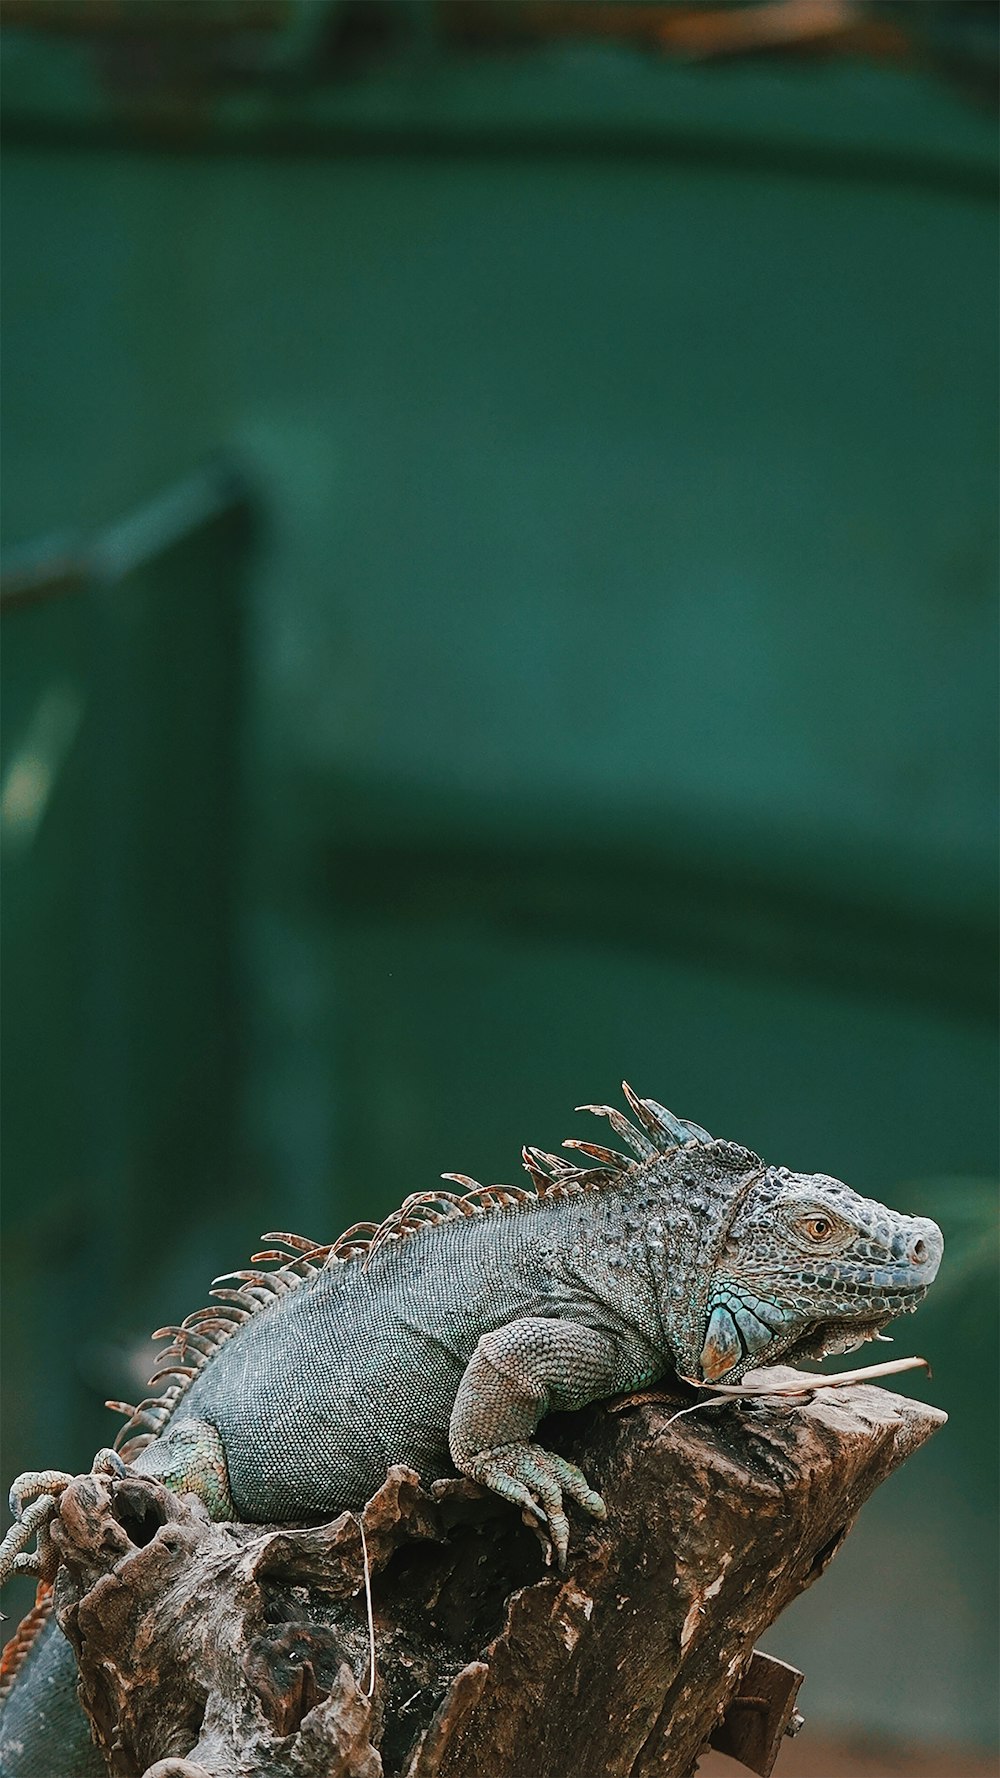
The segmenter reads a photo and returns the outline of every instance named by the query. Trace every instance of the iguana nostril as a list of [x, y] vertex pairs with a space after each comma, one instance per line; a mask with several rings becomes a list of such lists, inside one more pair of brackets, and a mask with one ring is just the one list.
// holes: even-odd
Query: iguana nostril
[[928, 1218], [914, 1219], [916, 1227], [911, 1227], [905, 1246], [906, 1257], [911, 1266], [919, 1270], [922, 1284], [931, 1282], [936, 1274], [942, 1257], [944, 1244], [941, 1232], [937, 1225]]

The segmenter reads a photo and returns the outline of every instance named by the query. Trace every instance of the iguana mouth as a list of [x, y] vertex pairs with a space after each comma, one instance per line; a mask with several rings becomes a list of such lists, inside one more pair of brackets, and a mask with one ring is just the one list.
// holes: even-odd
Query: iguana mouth
[[783, 1356], [783, 1361], [816, 1360], [849, 1352], [878, 1337], [898, 1314], [909, 1312], [918, 1306], [917, 1302], [900, 1304], [892, 1313], [865, 1321], [850, 1319], [825, 1321], [811, 1324]]

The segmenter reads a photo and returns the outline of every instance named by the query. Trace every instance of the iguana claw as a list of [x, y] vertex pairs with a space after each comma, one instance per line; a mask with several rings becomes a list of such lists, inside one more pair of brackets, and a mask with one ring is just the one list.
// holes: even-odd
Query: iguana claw
[[591, 1489], [584, 1475], [575, 1465], [535, 1444], [511, 1443], [479, 1454], [468, 1466], [466, 1472], [504, 1498], [530, 1513], [547, 1527], [560, 1571], [565, 1570], [569, 1543], [569, 1524], [564, 1505], [563, 1494], [576, 1501], [593, 1518], [604, 1519], [608, 1511], [601, 1496]]
[[[9, 1505], [15, 1521], [0, 1544], [0, 1587], [15, 1573], [29, 1573], [47, 1581], [54, 1579], [59, 1556], [49, 1535], [49, 1525], [57, 1510], [59, 1496], [74, 1478], [70, 1473], [56, 1470], [25, 1471], [14, 1480], [9, 1493]], [[106, 1448], [97, 1453], [91, 1472], [125, 1475], [126, 1467], [116, 1452]], [[38, 1545], [34, 1552], [29, 1552], [28, 1546], [36, 1536]]]

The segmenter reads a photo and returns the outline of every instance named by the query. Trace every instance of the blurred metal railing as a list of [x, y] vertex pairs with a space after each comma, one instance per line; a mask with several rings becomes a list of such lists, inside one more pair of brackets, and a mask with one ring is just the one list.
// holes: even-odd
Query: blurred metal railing
[[174, 1264], [192, 1202], [224, 1218], [234, 1176], [239, 996], [233, 938], [241, 823], [243, 565], [249, 533], [247, 495], [230, 468], [213, 464], [91, 539], [53, 539], [12, 555], [2, 581], [3, 904], [4, 1462], [11, 1471], [45, 1453], [76, 1464], [107, 1438], [103, 1397], [135, 1388], [144, 1356], [130, 1347], [134, 1325], [145, 1325], [151, 1275]]

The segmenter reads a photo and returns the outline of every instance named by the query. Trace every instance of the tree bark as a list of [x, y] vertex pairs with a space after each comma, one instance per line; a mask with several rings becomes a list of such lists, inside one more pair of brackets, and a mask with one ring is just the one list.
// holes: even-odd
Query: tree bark
[[[462, 1479], [422, 1487], [414, 1473], [396, 1467], [362, 1513], [304, 1529], [212, 1523], [199, 1503], [141, 1477], [80, 1476], [62, 1495], [53, 1534], [62, 1558], [56, 1596], [59, 1619], [78, 1655], [82, 1699], [113, 1778], [525, 1778], [690, 1778], [711, 1737], [761, 1772], [769, 1771], [798, 1686], [794, 1671], [754, 1656], [754, 1641], [833, 1558], [868, 1494], [945, 1420], [941, 1411], [868, 1385], [796, 1400], [771, 1397], [712, 1407], [669, 1423], [683, 1399], [610, 1403], [546, 1424], [546, 1440], [580, 1464], [610, 1505], [606, 1523], [576, 1520], [567, 1574], [546, 1567], [538, 1538], [504, 1503]], [[377, 1653], [372, 1696], [362, 1538], [368, 1543]]]

